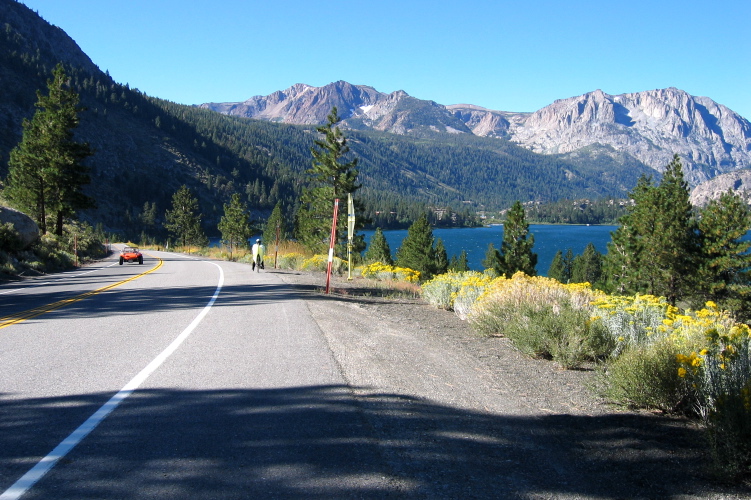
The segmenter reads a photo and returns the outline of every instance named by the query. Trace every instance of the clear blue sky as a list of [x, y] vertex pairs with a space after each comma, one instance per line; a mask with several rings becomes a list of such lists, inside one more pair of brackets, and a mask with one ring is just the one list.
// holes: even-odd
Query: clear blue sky
[[320, 87], [336, 80], [375, 87], [380, 92], [403, 90], [412, 96], [445, 104], [469, 103], [503, 111], [534, 111], [555, 101], [598, 89], [614, 94], [673, 87], [713, 99], [751, 120], [751, 0], [633, 0], [623, 1], [463, 0], [382, 0], [375, 2], [316, 0], [129, 0], [121, 3], [98, 0], [21, 0], [49, 22], [64, 29], [102, 70], [108, 70], [114, 79], [151, 95], [186, 104], [239, 101], [285, 89], [298, 82]]

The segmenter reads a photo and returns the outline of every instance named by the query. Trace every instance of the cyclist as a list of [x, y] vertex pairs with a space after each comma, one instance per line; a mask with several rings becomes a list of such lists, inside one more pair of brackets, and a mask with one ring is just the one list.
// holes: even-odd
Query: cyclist
[[257, 239], [255, 244], [253, 244], [252, 249], [252, 259], [253, 257], [252, 270], [260, 271], [260, 269], [264, 269], [264, 259], [266, 247], [262, 244], [260, 239]]

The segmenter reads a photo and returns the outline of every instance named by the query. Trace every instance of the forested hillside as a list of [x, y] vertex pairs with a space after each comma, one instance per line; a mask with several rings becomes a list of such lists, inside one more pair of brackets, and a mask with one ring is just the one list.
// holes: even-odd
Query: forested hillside
[[[0, 73], [4, 91], [0, 96], [0, 178], [6, 178], [9, 152], [20, 141], [22, 119], [32, 117], [37, 90], [43, 90], [54, 66], [61, 61], [86, 110], [76, 133], [80, 140], [89, 142], [96, 152], [88, 161], [92, 171], [92, 182], [86, 192], [97, 200], [98, 208], [83, 213], [84, 219], [127, 234], [157, 231], [172, 194], [184, 183], [197, 192], [208, 234], [214, 234], [223, 206], [235, 192], [243, 194], [255, 220], [263, 219], [280, 200], [289, 218], [295, 208], [306, 170], [310, 167], [315, 129], [226, 116], [201, 108], [182, 105], [155, 98], [115, 81], [97, 68], [60, 29], [49, 25], [26, 7], [11, 0], [0, 0], [0, 13], [5, 27], [0, 34]], [[369, 217], [380, 226], [405, 226], [428, 207], [439, 209], [433, 222], [463, 225], [478, 211], [496, 211], [509, 206], [514, 200], [548, 202], [564, 198], [623, 197], [645, 169], [606, 164], [580, 168], [558, 158], [538, 155], [502, 140], [443, 134], [419, 139], [377, 132], [347, 131], [352, 153], [360, 158], [361, 197]]]

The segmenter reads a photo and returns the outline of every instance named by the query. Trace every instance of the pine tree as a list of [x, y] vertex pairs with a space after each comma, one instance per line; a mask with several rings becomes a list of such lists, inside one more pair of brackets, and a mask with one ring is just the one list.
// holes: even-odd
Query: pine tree
[[563, 258], [563, 277], [567, 280], [563, 283], [569, 283], [572, 281], [574, 260], [573, 250], [570, 248], [568, 248]]
[[232, 196], [229, 204], [224, 204], [224, 213], [218, 225], [218, 228], [222, 235], [222, 239], [228, 243], [230, 248], [230, 259], [232, 258], [233, 248], [240, 246], [247, 246], [248, 239], [251, 235], [250, 219], [247, 205], [243, 202], [239, 193], [232, 194]]
[[411, 225], [406, 236], [397, 252], [396, 259], [396, 264], [401, 267], [409, 268], [421, 272], [421, 280], [428, 280], [432, 278], [435, 273], [435, 260], [434, 237], [428, 221], [427, 215], [423, 214]]
[[647, 293], [665, 297], [672, 304], [691, 292], [693, 272], [697, 263], [698, 243], [689, 195], [688, 185], [684, 179], [680, 159], [676, 154], [663, 174], [663, 178], [658, 186], [654, 186], [650, 179], [642, 178], [630, 195], [635, 205], [620, 219], [621, 225], [613, 234], [612, 240], [608, 247], [606, 266], [614, 288], [619, 293]]
[[609, 288], [619, 294], [624, 294], [639, 291], [643, 288], [640, 276], [640, 263], [644, 256], [643, 241], [641, 234], [644, 230], [645, 223], [651, 215], [650, 210], [654, 208], [649, 200], [652, 192], [655, 188], [651, 178], [641, 176], [633, 190], [628, 194], [633, 203], [627, 209], [627, 213], [619, 219], [619, 226], [611, 235], [611, 241], [607, 244], [608, 249], [605, 260], [605, 270], [609, 280]]
[[481, 262], [485, 270], [491, 270], [498, 276], [503, 275], [504, 271], [502, 263], [502, 258], [500, 253], [498, 249], [496, 249], [493, 243], [489, 243], [488, 247], [486, 251], [484, 259]]
[[265, 225], [263, 233], [263, 241], [267, 248], [271, 248], [271, 245], [276, 245], [277, 237], [277, 233], [280, 242], [288, 240], [287, 227], [282, 211], [282, 206], [281, 202], [277, 202]]
[[199, 209], [198, 201], [187, 186], [183, 185], [173, 196], [172, 201], [172, 209], [166, 211], [165, 217], [166, 221], [165, 226], [181, 243], [183, 247], [192, 244], [203, 245], [207, 240], [201, 228], [201, 216]]
[[459, 256], [452, 255], [449, 266], [449, 270], [456, 272], [465, 272], [469, 271], [468, 256], [466, 250], [462, 250]]
[[443, 241], [439, 238], [436, 243], [435, 250], [435, 269], [434, 271], [436, 275], [445, 274], [448, 270], [449, 264], [447, 252]]
[[370, 243], [363, 257], [366, 263], [371, 263], [380, 262], [389, 265], [393, 265], [393, 260], [390, 248], [381, 228], [377, 228], [370, 241]]
[[535, 276], [538, 257], [532, 250], [534, 243], [534, 235], [529, 233], [529, 225], [526, 220], [523, 205], [517, 200], [508, 212], [504, 227], [504, 232], [500, 255], [501, 261], [500, 269], [508, 278], [520, 270], [529, 276]]
[[157, 218], [157, 210], [156, 203], [151, 203], [145, 202], [141, 213], [139, 217], [140, 222], [144, 228], [145, 232], [153, 236], [156, 230]]
[[62, 235], [64, 218], [75, 216], [77, 210], [95, 207], [94, 200], [83, 193], [82, 188], [90, 182], [89, 170], [82, 162], [93, 153], [89, 145], [74, 141], [74, 131], [79, 125], [79, 113], [84, 110], [79, 105], [79, 95], [68, 87], [68, 78], [61, 63], [53, 71], [53, 76], [47, 83], [48, 95], [37, 92], [37, 110], [31, 120], [24, 120], [22, 142], [11, 152], [6, 194], [17, 207], [31, 214], [36, 220], [42, 232], [46, 233], [49, 227], [48, 218], [54, 225], [56, 235]]
[[574, 258], [572, 249], [568, 248], [565, 257], [562, 251], [558, 250], [552, 261], [547, 274], [548, 277], [553, 278], [564, 284], [572, 282], [572, 271]]
[[589, 283], [593, 285], [601, 281], [602, 275], [603, 256], [596, 248], [591, 241], [585, 248], [584, 252], [574, 258], [571, 268], [571, 281], [575, 283]]
[[718, 199], [712, 201], [701, 211], [698, 226], [701, 244], [698, 291], [701, 302], [712, 300], [722, 308], [733, 310], [740, 321], [749, 321], [751, 317], [751, 256], [748, 252], [751, 242], [743, 238], [751, 228], [751, 211], [740, 197], [729, 190]]
[[[297, 212], [295, 233], [299, 241], [309, 249], [317, 253], [323, 253], [328, 247], [330, 238], [334, 200], [339, 198], [339, 210], [336, 251], [337, 255], [346, 255], [347, 223], [347, 194], [353, 194], [362, 186], [357, 183], [358, 172], [357, 168], [358, 158], [343, 162], [349, 151], [346, 139], [337, 124], [341, 122], [335, 106], [328, 116], [326, 124], [316, 129], [324, 138], [315, 140], [311, 152], [313, 159], [312, 169], [308, 170], [309, 184], [304, 189], [301, 198], [301, 205]], [[362, 229], [367, 221], [363, 218], [364, 208], [361, 201], [355, 198], [356, 225], [354, 230]], [[356, 234], [353, 240], [353, 253], [358, 254], [365, 249], [363, 234]]]
[[566, 281], [564, 275], [563, 252], [560, 250], [558, 250], [555, 255], [552, 261], [547, 273], [547, 277], [554, 279], [562, 283], [566, 283], [569, 281]]

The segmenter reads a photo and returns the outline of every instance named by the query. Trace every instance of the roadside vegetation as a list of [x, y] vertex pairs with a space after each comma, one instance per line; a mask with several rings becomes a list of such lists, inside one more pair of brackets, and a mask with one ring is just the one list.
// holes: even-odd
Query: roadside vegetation
[[105, 257], [109, 251], [106, 245], [107, 238], [101, 229], [97, 230], [88, 224], [75, 221], [71, 221], [64, 224], [62, 237], [48, 232], [32, 245], [26, 248], [21, 242], [17, 233], [11, 224], [0, 225], [0, 278], [6, 278], [37, 275], [66, 270], [93, 260]]
[[[534, 357], [553, 360], [566, 369], [596, 369], [596, 391], [611, 402], [631, 408], [652, 410], [684, 415], [702, 422], [718, 476], [726, 480], [751, 477], [751, 329], [748, 325], [751, 290], [751, 242], [742, 238], [751, 228], [751, 212], [735, 193], [728, 192], [698, 212], [690, 204], [680, 161], [676, 155], [657, 186], [644, 177], [631, 194], [632, 203], [622, 218], [605, 257], [590, 250], [581, 256], [557, 254], [547, 278], [537, 277], [522, 265], [530, 261], [531, 245], [523, 247], [528, 256], [516, 260], [521, 267], [503, 267], [504, 257], [519, 256], [506, 245], [501, 253], [490, 247], [484, 273], [470, 272], [442, 274], [423, 284], [423, 297], [435, 306], [455, 311], [483, 335], [508, 337], [520, 351]], [[517, 231], [516, 242], [524, 242]]]

